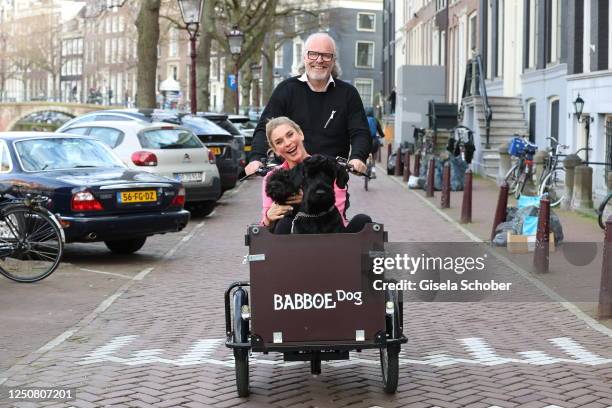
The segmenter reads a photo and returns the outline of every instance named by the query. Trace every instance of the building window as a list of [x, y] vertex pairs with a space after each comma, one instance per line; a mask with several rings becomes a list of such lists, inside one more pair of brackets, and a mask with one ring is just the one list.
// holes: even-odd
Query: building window
[[178, 30], [174, 28], [171, 28], [170, 31], [169, 52], [169, 57], [176, 57], [178, 54]]
[[357, 31], [368, 31], [375, 32], [376, 13], [357, 13]]
[[606, 121], [606, 152], [605, 161], [608, 165], [606, 167], [606, 173], [612, 172], [612, 117], [608, 117]]
[[439, 11], [445, 9], [447, 4], [447, 0], [436, 0], [436, 11]]
[[355, 66], [361, 68], [374, 68], [374, 42], [364, 41], [356, 41], [356, 55]]
[[527, 36], [526, 41], [527, 47], [525, 67], [533, 70], [536, 66], [537, 60], [537, 48], [539, 32], [538, 27], [538, 0], [527, 0], [528, 4], [526, 9], [527, 15], [528, 26], [526, 34]]
[[528, 127], [529, 135], [529, 140], [531, 143], [535, 143], [536, 139], [536, 102], [532, 100], [532, 101], [528, 102], [528, 123], [529, 129]]
[[493, 40], [493, 16], [492, 11], [493, 9], [492, 0], [487, 0], [487, 15], [486, 28], [487, 32], [486, 37], [487, 38], [486, 45], [486, 56], [485, 67], [486, 73], [485, 75], [487, 79], [493, 79], [493, 57], [494, 53]]
[[609, 7], [608, 12], [609, 16], [608, 17], [608, 69], [612, 69], [612, 7]]
[[609, 67], [609, 28], [609, 21], [610, 9], [608, 0], [604, 1], [600, 0], [598, 3], [598, 14], [599, 18], [597, 30], [598, 30], [597, 38], [598, 48], [598, 53], [597, 70], [607, 70]]
[[274, 60], [274, 67], [277, 68], [282, 69], [283, 67], [283, 46], [281, 43], [281, 46], [277, 49], [275, 49]]
[[363, 101], [364, 107], [372, 107], [373, 89], [373, 79], [364, 79], [358, 78], [354, 80], [354, 84], [360, 95]]
[[547, 22], [546, 20], [548, 37], [547, 52], [547, 63], [557, 63], [560, 57], [561, 37], [561, 0], [551, 0], [550, 5], [551, 6], [547, 13]]
[[475, 52], [477, 48], [477, 41], [478, 17], [476, 12], [469, 16], [468, 21], [468, 35], [469, 45], [468, 49], [469, 53], [468, 58], [470, 58], [473, 52]]
[[301, 38], [297, 37], [293, 42], [293, 56], [292, 71], [293, 73], [297, 73], [298, 68], [302, 62], [303, 58], [303, 43]]
[[496, 52], [497, 56], [496, 73], [496, 77], [503, 77], [504, 51], [504, 0], [499, 0], [497, 7], [497, 11], [496, 15], [497, 19], [497, 43]]
[[[559, 141], [559, 97], [554, 97], [550, 99], [550, 119], [549, 130], [550, 128], [549, 136]], [[550, 139], [550, 147], [555, 148], [558, 143]]]

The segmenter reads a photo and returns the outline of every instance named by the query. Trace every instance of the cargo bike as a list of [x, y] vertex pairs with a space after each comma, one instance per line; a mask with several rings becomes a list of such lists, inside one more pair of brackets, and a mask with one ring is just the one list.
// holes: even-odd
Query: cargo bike
[[283, 353], [284, 361], [309, 361], [312, 375], [321, 374], [321, 361], [349, 359], [349, 351], [379, 349], [383, 388], [386, 393], [395, 393], [398, 383], [400, 348], [407, 340], [402, 331], [403, 319], [403, 304], [400, 292], [374, 289], [374, 280], [383, 280], [383, 275], [373, 274], [372, 266], [374, 257], [383, 256], [386, 234], [381, 224], [369, 223], [359, 233], [292, 235], [274, 235], [267, 228], [255, 225], [249, 226], [245, 238], [250, 253], [244, 258], [250, 269], [250, 281], [232, 283], [225, 293], [226, 346], [233, 349], [237, 390], [239, 397], [249, 396], [249, 356], [254, 352], [267, 354], [271, 352]]

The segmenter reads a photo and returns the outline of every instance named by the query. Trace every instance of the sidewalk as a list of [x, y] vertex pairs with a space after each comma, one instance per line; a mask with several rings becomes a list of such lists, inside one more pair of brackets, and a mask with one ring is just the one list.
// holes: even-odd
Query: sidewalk
[[[564, 211], [554, 208], [553, 212], [560, 218], [564, 236], [563, 243], [557, 247], [555, 252], [550, 254], [550, 270], [548, 274], [531, 274], [556, 293], [577, 306], [591, 317], [596, 316], [602, 268], [603, 245], [604, 233], [598, 226], [594, 209], [592, 217], [573, 211]], [[472, 202], [472, 223], [461, 226], [482, 241], [489, 241], [493, 225], [493, 220], [499, 193], [499, 187], [495, 180], [475, 175], [473, 179]], [[410, 190], [415, 194], [422, 196], [429, 204], [458, 224], [461, 217], [461, 207], [463, 199], [463, 191], [451, 192], [450, 209], [440, 209], [441, 192], [436, 190], [434, 198], [425, 198], [424, 190]], [[501, 247], [500, 252], [529, 272], [533, 269], [533, 253], [525, 254], [511, 254]], [[582, 252], [584, 256], [594, 251], [594, 256], [587, 265], [575, 266], [566, 259], [571, 255], [576, 256], [575, 252]], [[386, 174], [386, 149], [384, 149], [381, 162], [377, 163], [379, 173]], [[407, 185], [403, 182], [401, 177], [389, 176], [406, 189]], [[516, 206], [516, 201], [512, 196], [508, 201], [508, 206]], [[612, 319], [600, 322], [612, 328]]]

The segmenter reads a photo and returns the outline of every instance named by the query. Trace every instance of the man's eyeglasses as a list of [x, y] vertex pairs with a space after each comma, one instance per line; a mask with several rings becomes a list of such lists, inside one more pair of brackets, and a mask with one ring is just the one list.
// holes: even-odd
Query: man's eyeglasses
[[321, 57], [324, 62], [328, 62], [332, 60], [334, 56], [334, 54], [330, 53], [322, 53], [314, 51], [308, 51], [307, 54], [307, 58], [314, 61]]

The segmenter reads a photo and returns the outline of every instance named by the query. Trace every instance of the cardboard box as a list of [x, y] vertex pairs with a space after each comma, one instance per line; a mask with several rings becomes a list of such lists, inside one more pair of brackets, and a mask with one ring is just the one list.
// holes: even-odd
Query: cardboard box
[[[512, 232], [508, 230], [507, 235], [507, 248], [509, 253], [527, 253], [535, 251], [536, 236], [516, 235], [512, 234]], [[549, 236], [549, 252], [554, 252], [555, 249], [554, 234], [551, 232]]]

